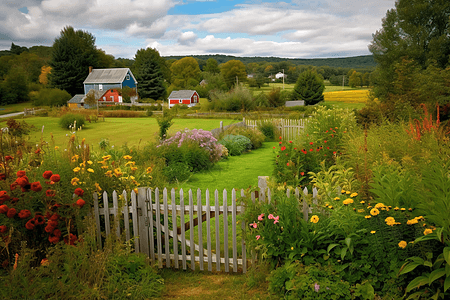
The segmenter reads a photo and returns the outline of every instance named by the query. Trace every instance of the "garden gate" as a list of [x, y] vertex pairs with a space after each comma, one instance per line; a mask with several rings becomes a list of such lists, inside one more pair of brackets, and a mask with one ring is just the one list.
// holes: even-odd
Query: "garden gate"
[[[234, 188], [231, 192], [231, 199], [228, 199], [228, 193], [225, 189], [220, 200], [217, 189], [212, 196], [206, 189], [204, 206], [202, 200], [202, 192], [198, 189], [196, 195], [189, 189], [185, 203], [183, 190], [176, 192], [173, 188], [170, 193], [166, 190], [140, 188], [138, 193], [131, 192], [129, 202], [126, 191], [119, 195], [115, 190], [112, 194], [111, 202], [106, 191], [102, 195], [102, 206], [97, 196], [94, 192], [94, 208], [97, 230], [97, 242], [100, 249], [102, 245], [102, 226], [107, 236], [114, 232], [119, 238], [123, 232], [127, 241], [134, 240], [135, 253], [144, 253], [160, 268], [171, 267], [187, 269], [188, 265], [194, 271], [197, 265], [200, 270], [211, 270], [230, 272], [230, 267], [234, 273], [240, 271], [245, 273], [247, 269], [246, 244], [243, 236], [246, 226], [243, 220], [237, 220], [237, 215], [245, 212], [241, 200], [245, 195], [243, 189], [238, 193]], [[250, 196], [253, 201], [271, 201], [271, 189], [262, 189], [258, 192], [252, 192]], [[301, 206], [305, 219], [308, 219], [309, 207], [304, 200]], [[300, 199], [300, 192], [297, 188], [294, 192], [297, 199]], [[317, 190], [313, 189], [313, 196], [316, 200]], [[290, 197], [292, 191], [286, 190], [287, 196]], [[308, 194], [306, 187], [302, 193]], [[251, 261], [256, 258], [252, 255]]]

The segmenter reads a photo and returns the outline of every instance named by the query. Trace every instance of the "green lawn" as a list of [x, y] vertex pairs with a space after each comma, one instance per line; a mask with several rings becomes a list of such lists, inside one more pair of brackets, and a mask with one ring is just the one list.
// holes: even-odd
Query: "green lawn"
[[186, 190], [200, 188], [203, 194], [207, 188], [212, 192], [218, 188], [220, 195], [225, 188], [229, 192], [232, 188], [245, 189], [250, 186], [254, 187], [258, 185], [258, 176], [271, 176], [273, 171], [273, 166], [272, 162], [274, 157], [273, 147], [278, 144], [275, 142], [265, 142], [261, 148], [252, 151], [239, 156], [232, 156], [225, 160], [220, 161], [210, 170], [194, 174], [188, 181], [180, 184], [175, 184], [170, 187]]
[[1, 115], [18, 112], [23, 112], [25, 108], [32, 108], [33, 106], [31, 102], [27, 102], [23, 103], [13, 104], [0, 106], [0, 115]]
[[[86, 138], [86, 142], [95, 150], [98, 149], [98, 143], [105, 138], [109, 139], [110, 145], [121, 146], [127, 143], [128, 146], [143, 146], [150, 142], [157, 141], [158, 126], [155, 118], [106, 118], [104, 122], [100, 121], [96, 123], [86, 123], [85, 128], [77, 133], [79, 138]], [[62, 129], [58, 124], [59, 118], [45, 117], [34, 117], [24, 119], [27, 124], [34, 125], [35, 129], [30, 133], [30, 142], [39, 142], [42, 136], [44, 141], [50, 142], [52, 133], [56, 147], [65, 147], [68, 142], [68, 138], [65, 134], [70, 135], [70, 131]], [[214, 119], [173, 119], [174, 124], [169, 130], [169, 136], [177, 132], [186, 128], [191, 129], [198, 128], [196, 129], [211, 130], [220, 126], [220, 120]], [[223, 120], [224, 126], [239, 121], [233, 120]], [[41, 134], [42, 130], [42, 126], [44, 126], [43, 134]]]

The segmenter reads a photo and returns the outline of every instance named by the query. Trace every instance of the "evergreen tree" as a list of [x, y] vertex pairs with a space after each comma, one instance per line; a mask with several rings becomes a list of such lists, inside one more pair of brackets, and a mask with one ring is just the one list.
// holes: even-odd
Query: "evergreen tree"
[[95, 39], [93, 35], [87, 32], [80, 30], [75, 31], [73, 27], [65, 27], [61, 32], [60, 37], [55, 39], [53, 46], [52, 56], [49, 63], [52, 68], [49, 78], [49, 82], [52, 86], [66, 91], [72, 95], [83, 93], [83, 83], [89, 73], [89, 66], [98, 67], [98, 51], [95, 45]]
[[151, 48], [137, 50], [135, 57], [135, 62], [133, 66], [135, 76], [138, 82], [138, 91], [140, 98], [164, 99], [166, 95], [166, 88], [164, 82], [164, 78], [161, 66], [162, 63], [166, 64], [161, 58], [158, 51]]
[[300, 74], [299, 76], [292, 95], [292, 100], [304, 100], [306, 105], [313, 105], [319, 102], [324, 100], [323, 92], [325, 88], [323, 79], [316, 71], [309, 69]]

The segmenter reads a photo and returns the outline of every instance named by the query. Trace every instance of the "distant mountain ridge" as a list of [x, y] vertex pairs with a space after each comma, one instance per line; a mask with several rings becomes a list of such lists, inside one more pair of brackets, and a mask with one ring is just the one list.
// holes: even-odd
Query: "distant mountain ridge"
[[[377, 65], [372, 55], [357, 56], [353, 57], [331, 58], [322, 58], [304, 59], [298, 58], [294, 59], [290, 58], [270, 57], [241, 57], [226, 55], [192, 55], [191, 57], [201, 60], [206, 60], [213, 57], [219, 64], [224, 63], [230, 60], [239, 60], [246, 64], [250, 63], [269, 62], [282, 62], [287, 61], [297, 65], [323, 66], [347, 68], [373, 68]], [[174, 59], [178, 60], [187, 56], [163, 56], [167, 60]]]

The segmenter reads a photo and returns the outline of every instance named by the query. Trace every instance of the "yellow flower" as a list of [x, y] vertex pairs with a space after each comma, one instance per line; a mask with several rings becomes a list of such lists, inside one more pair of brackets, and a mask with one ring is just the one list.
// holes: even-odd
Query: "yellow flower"
[[354, 197], [358, 196], [358, 193], [354, 192], [355, 193], [351, 193], [350, 196], [350, 197]]
[[291, 250], [294, 250], [294, 247], [291, 247]]
[[395, 207], [394, 209], [395, 211], [399, 210], [399, 207]]
[[91, 173], [94, 173], [94, 170], [92, 168], [88, 168], [87, 171]]
[[424, 220], [425, 220], [423, 216], [419, 216], [414, 218], [419, 221]]
[[79, 167], [75, 167], [73, 170], [74, 173], [75, 171], [75, 173], [80, 171], [80, 168]]
[[404, 249], [407, 245], [407, 242], [405, 241], [400, 241], [398, 244], [399, 247]]
[[74, 162], [78, 160], [79, 156], [78, 155], [74, 155], [71, 159], [72, 162]]
[[130, 161], [126, 163], [125, 166], [131, 165], [134, 166], [135, 164], [135, 162], [134, 161]]
[[367, 219], [369, 219], [373, 216], [369, 215], [366, 215], [365, 218]]
[[79, 166], [84, 168], [86, 165], [84, 160], [83, 162], [79, 164]]
[[377, 209], [385, 207], [386, 206], [382, 203], [378, 203], [375, 205], [375, 209], [376, 207]]
[[56, 145], [54, 149], [57, 150], [60, 148], [57, 146]]
[[71, 184], [75, 186], [76, 185], [78, 184], [79, 180], [78, 178], [74, 177], [73, 179], [72, 177]]
[[319, 217], [317, 215], [313, 215], [310, 220], [310, 222], [315, 223], [317, 223], [319, 221]]
[[377, 232], [376, 231], [373, 230], [369, 233], [373, 234]]
[[106, 166], [101, 166], [102, 169], [108, 169], [110, 167]]
[[346, 191], [346, 195], [347, 193], [348, 195], [352, 193], [350, 191]]
[[392, 226], [396, 224], [396, 222], [394, 218], [392, 217], [387, 217], [385, 220], [386, 224], [390, 226]]
[[418, 219], [414, 218], [416, 219], [412, 219], [407, 221], [407, 225], [411, 225], [416, 224], [418, 223]]
[[128, 160], [132, 159], [132, 156], [128, 155], [123, 156], [123, 158], [127, 160]]
[[432, 229], [427, 228], [427, 229], [424, 230], [423, 234], [426, 235], [427, 235], [433, 232]]
[[112, 156], [110, 155], [105, 155], [107, 156], [103, 156], [102, 159], [105, 161], [109, 160], [109, 158], [110, 160]]
[[378, 209], [377, 208], [373, 208], [370, 212], [371, 215], [374, 216], [378, 215], [380, 213]]
[[135, 188], [133, 189], [136, 194], [138, 194], [138, 188]]
[[130, 169], [131, 171], [135, 171], [139, 168], [135, 167], [131, 167]]
[[152, 172], [152, 167], [149, 167], [146, 169], [146, 173], [149, 174]]
[[347, 192], [343, 189], [344, 190], [341, 190], [342, 195], [343, 194]]
[[339, 198], [341, 197], [335, 197], [334, 200], [336, 200], [336, 201], [341, 199]]
[[112, 172], [113, 171], [109, 170], [104, 174], [108, 177], [112, 177]]
[[365, 201], [360, 201], [361, 204], [365, 204]]
[[86, 162], [90, 165], [91, 165], [94, 163], [90, 160]]
[[114, 175], [117, 177], [121, 176], [123, 174], [120, 169], [121, 168], [118, 168], [114, 169]]
[[402, 211], [403, 211], [407, 210], [404, 208], [399, 209]]
[[344, 200], [343, 203], [345, 205], [352, 204], [353, 203], [353, 199], [349, 198], [348, 198]]
[[328, 208], [333, 209], [333, 206], [330, 205]]
[[362, 213], [366, 211], [363, 209], [358, 209], [357, 213], [358, 211], [358, 213]]
[[98, 183], [95, 183], [95, 187], [98, 192], [102, 191], [102, 189]]

